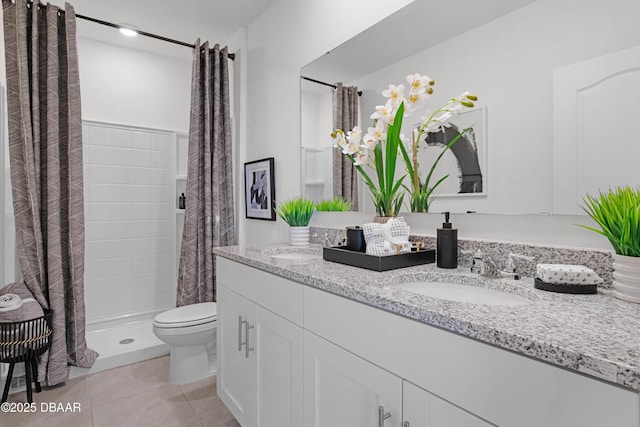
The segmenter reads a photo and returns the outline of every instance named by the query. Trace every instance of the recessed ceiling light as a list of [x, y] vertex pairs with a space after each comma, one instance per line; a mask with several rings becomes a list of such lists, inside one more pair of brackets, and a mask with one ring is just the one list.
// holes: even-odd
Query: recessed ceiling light
[[124, 35], [129, 37], [133, 37], [137, 35], [138, 33], [133, 27], [133, 26], [126, 24], [121, 24], [120, 28], [119, 26], [119, 31]]

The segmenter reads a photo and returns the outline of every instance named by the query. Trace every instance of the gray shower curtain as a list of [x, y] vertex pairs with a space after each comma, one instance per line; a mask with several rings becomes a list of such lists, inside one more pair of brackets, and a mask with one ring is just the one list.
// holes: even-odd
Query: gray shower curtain
[[83, 177], [80, 93], [76, 41], [75, 11], [66, 3], [64, 12], [52, 5], [43, 6], [36, 0], [31, 5], [25, 0], [3, 0], [5, 54], [7, 78], [10, 167], [16, 230], [16, 240], [22, 278], [39, 303], [52, 310], [53, 324], [52, 344], [48, 356], [40, 363], [39, 378], [51, 386], [67, 380], [69, 364], [82, 367], [91, 367], [98, 354], [87, 348], [85, 337], [84, 278], [84, 222]]
[[185, 217], [180, 256], [176, 305], [180, 306], [216, 300], [215, 279], [215, 268], [212, 251], [213, 246], [236, 245], [236, 233], [233, 190], [228, 63], [226, 47], [222, 49], [216, 44], [212, 50], [206, 41], [201, 47], [198, 39], [194, 52], [192, 79]]
[[[339, 197], [347, 201], [351, 202], [351, 209], [357, 211], [358, 209], [358, 188], [357, 171], [350, 160], [339, 150], [335, 149], [333, 152], [333, 193], [334, 197]], [[354, 126], [358, 125], [359, 107], [358, 90], [356, 86], [344, 87], [342, 83], [336, 83], [336, 88], [333, 93], [333, 98], [332, 102], [333, 110], [333, 129], [341, 129], [346, 133], [353, 129]]]

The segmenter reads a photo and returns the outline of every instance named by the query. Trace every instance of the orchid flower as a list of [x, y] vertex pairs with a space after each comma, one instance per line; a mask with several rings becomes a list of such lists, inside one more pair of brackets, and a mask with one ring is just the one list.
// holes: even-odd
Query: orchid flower
[[373, 139], [377, 141], [385, 139], [386, 135], [386, 127], [384, 121], [380, 120], [377, 120], [374, 125], [373, 127], [369, 127], [367, 130], [367, 135], [368, 135]]
[[[405, 84], [391, 85], [381, 93], [387, 99], [384, 105], [376, 106], [370, 118], [374, 120], [373, 126], [367, 128], [366, 134], [357, 126], [347, 133], [337, 129], [332, 135], [335, 147], [339, 148], [349, 157], [371, 191], [376, 211], [381, 216], [397, 215], [403, 200], [403, 187], [411, 192], [411, 211], [427, 211], [433, 197], [432, 192], [448, 175], [439, 179], [433, 186], [429, 186], [429, 180], [440, 158], [466, 130], [448, 144], [433, 164], [425, 183], [421, 184], [418, 175], [417, 145], [425, 133], [437, 132], [450, 125], [449, 120], [465, 108], [473, 107], [477, 97], [467, 92], [449, 100], [437, 110], [426, 110], [426, 114], [420, 118], [420, 125], [412, 130], [411, 141], [407, 141], [404, 135], [400, 134], [404, 117], [410, 115], [419, 108], [419, 104], [433, 93], [434, 80], [427, 76], [415, 73], [406, 77], [408, 93], [405, 97]], [[396, 162], [398, 149], [404, 158], [412, 189], [407, 188], [402, 182], [405, 176], [395, 179]], [[370, 165], [376, 172], [377, 181], [372, 180], [363, 166]]]
[[395, 105], [397, 105], [404, 100], [404, 84], [394, 85], [390, 84], [387, 90], [383, 90], [382, 95], [387, 98]]
[[368, 151], [359, 151], [354, 155], [353, 159], [354, 161], [354, 165], [359, 166], [365, 165], [369, 159], [369, 155]]

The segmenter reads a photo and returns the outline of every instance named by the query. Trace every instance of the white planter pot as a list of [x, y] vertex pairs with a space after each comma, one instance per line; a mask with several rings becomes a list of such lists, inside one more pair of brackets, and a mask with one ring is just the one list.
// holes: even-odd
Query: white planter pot
[[305, 246], [309, 245], [309, 226], [291, 226], [289, 229], [289, 244], [292, 246]]
[[633, 257], [614, 254], [613, 257], [613, 295], [617, 298], [627, 301], [636, 303], [640, 303], [640, 257]]

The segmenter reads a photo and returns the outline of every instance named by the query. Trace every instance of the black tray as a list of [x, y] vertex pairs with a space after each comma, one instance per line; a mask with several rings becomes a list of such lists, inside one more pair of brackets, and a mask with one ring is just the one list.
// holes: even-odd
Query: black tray
[[362, 268], [377, 271], [384, 271], [401, 268], [415, 266], [435, 262], [435, 249], [423, 249], [419, 251], [395, 255], [380, 256], [370, 255], [363, 252], [359, 252], [350, 250], [345, 247], [323, 247], [323, 259], [325, 260]]

